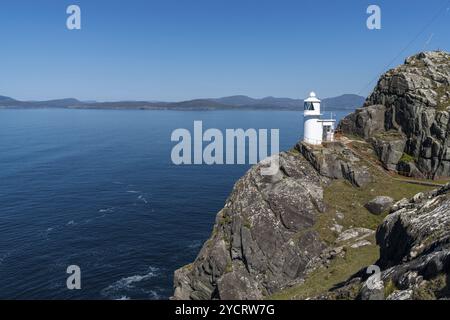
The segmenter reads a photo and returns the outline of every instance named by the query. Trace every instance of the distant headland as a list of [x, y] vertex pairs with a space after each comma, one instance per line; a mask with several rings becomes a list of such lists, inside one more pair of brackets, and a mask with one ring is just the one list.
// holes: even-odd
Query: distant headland
[[[285, 111], [302, 110], [304, 101], [299, 99], [268, 97], [259, 99], [253, 98], [243, 95], [225, 97], [209, 99], [210, 98], [203, 98], [185, 101], [175, 102], [147, 101], [123, 101], [111, 102], [81, 101], [77, 99], [71, 98], [43, 101], [22, 101], [12, 98], [4, 96], [0, 96], [0, 108], [19, 108], [23, 109], [52, 108], [89, 109], [114, 109], [137, 110], [174, 110], [185, 111], [214, 110], [276, 110]], [[365, 98], [361, 96], [353, 94], [344, 94], [339, 96], [324, 99], [322, 104], [325, 111], [347, 110], [352, 111], [363, 105]]]

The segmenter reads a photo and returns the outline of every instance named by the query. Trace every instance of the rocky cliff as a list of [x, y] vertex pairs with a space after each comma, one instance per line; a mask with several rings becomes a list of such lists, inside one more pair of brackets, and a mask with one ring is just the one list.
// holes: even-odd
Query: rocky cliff
[[[269, 159], [251, 168], [236, 184], [223, 209], [218, 213], [212, 234], [201, 250], [194, 262], [177, 270], [174, 276], [174, 299], [261, 299], [265, 298], [294, 299], [316, 298], [321, 299], [367, 299], [440, 298], [448, 296], [448, 274], [450, 262], [448, 255], [450, 228], [450, 198], [447, 194], [450, 185], [434, 191], [429, 181], [411, 180], [397, 175], [398, 170], [408, 168], [408, 175], [419, 177], [448, 175], [446, 155], [448, 115], [445, 107], [448, 102], [449, 66], [449, 55], [443, 52], [421, 53], [408, 59], [405, 65], [390, 71], [383, 76], [364, 107], [342, 121], [340, 128], [344, 134], [338, 141], [320, 146], [310, 146], [300, 142], [293, 150], [279, 154], [279, 173], [273, 176], [263, 176], [260, 171], [268, 165]], [[380, 267], [379, 279], [369, 278], [367, 265]], [[428, 138], [434, 140], [428, 150]]]
[[393, 206], [391, 212], [379, 227], [376, 236], [380, 249], [380, 258], [374, 265], [380, 267], [381, 273], [373, 274], [373, 266], [363, 269], [343, 284], [339, 285], [328, 293], [315, 297], [317, 299], [354, 299], [373, 300], [450, 299], [450, 183], [441, 188], [427, 193], [419, 193], [411, 199], [403, 199]]
[[206, 242], [194, 263], [175, 272], [175, 297], [179, 299], [260, 299], [278, 289], [283, 285], [304, 275], [316, 263], [325, 246], [311, 227], [315, 224], [318, 216], [324, 209], [322, 184], [326, 183], [325, 179], [316, 172], [309, 162], [297, 153], [280, 153], [280, 172], [272, 177], [262, 176], [260, 170], [265, 166], [264, 162], [255, 166], [237, 182], [232, 193], [221, 212], [217, 216], [216, 223], [210, 239]]
[[[282, 288], [300, 283], [314, 270], [329, 263], [335, 256], [343, 253], [342, 243], [356, 245], [375, 232], [364, 228], [346, 230], [347, 234], [336, 241], [336, 245], [330, 245], [318, 227], [320, 219], [328, 212], [324, 197], [324, 189], [331, 186], [334, 179], [342, 179], [348, 181], [350, 189], [357, 185], [367, 184], [370, 179], [368, 168], [360, 163], [360, 159], [350, 150], [340, 143], [335, 143], [323, 148], [314, 150], [302, 144], [289, 152], [284, 152], [279, 155], [280, 170], [276, 176], [261, 176], [261, 169], [267, 166], [268, 160], [255, 166], [237, 182], [225, 206], [218, 214], [211, 237], [204, 245], [195, 261], [175, 272], [175, 299], [261, 299], [273, 294]], [[324, 226], [331, 233], [331, 227], [336, 229], [336, 240], [343, 230], [343, 226], [336, 223]], [[336, 212], [333, 212], [333, 221], [337, 219]], [[372, 244], [367, 241], [361, 245]]]
[[372, 143], [380, 159], [385, 167], [390, 170], [395, 170], [405, 175], [416, 177], [436, 178], [450, 175], [450, 143], [449, 134], [450, 82], [450, 54], [445, 52], [427, 52], [418, 54], [407, 59], [403, 65], [389, 71], [382, 76], [373, 92], [366, 101], [363, 107], [343, 120], [340, 125], [340, 129], [346, 134], [358, 136]]

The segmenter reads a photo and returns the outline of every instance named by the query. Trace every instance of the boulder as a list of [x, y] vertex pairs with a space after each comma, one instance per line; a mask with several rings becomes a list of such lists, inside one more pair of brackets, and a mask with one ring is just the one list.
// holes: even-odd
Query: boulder
[[351, 135], [363, 137], [364, 139], [368, 139], [378, 133], [385, 131], [385, 117], [386, 107], [383, 105], [373, 105], [367, 107], [358, 109], [353, 113], [347, 117], [343, 119], [340, 123], [340, 129], [346, 133]]
[[377, 197], [370, 201], [365, 205], [366, 209], [373, 214], [378, 215], [379, 215], [385, 212], [390, 209], [394, 202], [394, 199], [390, 197], [386, 196], [377, 196]]

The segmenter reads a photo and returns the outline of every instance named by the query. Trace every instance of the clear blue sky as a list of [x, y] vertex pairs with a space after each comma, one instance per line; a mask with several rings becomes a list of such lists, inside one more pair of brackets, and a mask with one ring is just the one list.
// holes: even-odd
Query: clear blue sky
[[[392, 65], [401, 64], [406, 56], [424, 49], [450, 49], [450, 16], [448, 0], [372, 0], [312, 1], [288, 0], [78, 0], [1, 0], [0, 5], [0, 93], [20, 99], [43, 99], [71, 97], [87, 100], [111, 100], [134, 99], [171, 101], [203, 97], [215, 97], [238, 94], [260, 97], [266, 96], [303, 97], [314, 88], [322, 98], [347, 93], [360, 93], [366, 96], [376, 83], [364, 87], [383, 70], [434, 17], [440, 8], [444, 6], [442, 13]], [[66, 7], [71, 4], [78, 4], [82, 10], [82, 31], [70, 31], [66, 29]], [[382, 30], [372, 32], [366, 28], [366, 10], [369, 4], [378, 4], [382, 10]]]

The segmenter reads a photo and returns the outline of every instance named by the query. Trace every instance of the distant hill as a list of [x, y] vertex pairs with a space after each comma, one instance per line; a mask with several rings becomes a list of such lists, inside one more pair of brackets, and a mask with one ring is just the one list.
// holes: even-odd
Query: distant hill
[[15, 100], [9, 97], [4, 96], [0, 96], [0, 102], [10, 102], [15, 101]]
[[[246, 108], [277, 109], [297, 110], [303, 108], [303, 100], [299, 99], [268, 97], [260, 99], [256, 99], [245, 96], [232, 96], [216, 99], [211, 99], [214, 101], [230, 105], [242, 107]], [[323, 109], [331, 111], [338, 110], [353, 110], [363, 105], [365, 99], [364, 97], [352, 94], [346, 94], [336, 97], [323, 99], [322, 104]]]
[[[303, 107], [303, 100], [299, 99], [268, 97], [257, 99], [242, 95], [232, 96], [214, 99], [199, 99], [177, 102], [128, 101], [106, 102], [93, 102], [81, 101], [73, 98], [42, 101], [20, 101], [8, 97], [0, 96], [0, 107], [17, 108], [68, 108], [91, 109], [132, 109], [155, 110], [183, 110], [187, 111], [196, 110], [293, 110], [301, 110]], [[336, 97], [328, 98], [323, 99], [323, 111], [349, 110], [353, 110], [363, 105], [365, 98], [354, 94], [347, 94]]]
[[234, 95], [236, 96], [232, 96], [215, 99], [210, 99], [208, 100], [213, 101], [227, 105], [235, 106], [250, 105], [251, 105], [258, 101], [258, 99], [254, 99], [244, 95]]
[[[82, 102], [76, 99], [71, 98], [65, 99], [52, 100], [42, 101], [21, 101], [6, 97], [1, 97], [0, 100], [0, 106], [6, 107], [17, 108], [66, 108], [83, 104]], [[2, 98], [7, 98], [3, 100]]]

